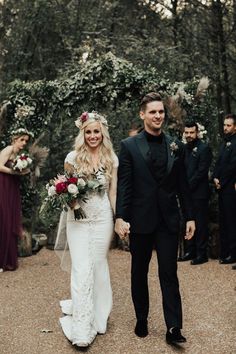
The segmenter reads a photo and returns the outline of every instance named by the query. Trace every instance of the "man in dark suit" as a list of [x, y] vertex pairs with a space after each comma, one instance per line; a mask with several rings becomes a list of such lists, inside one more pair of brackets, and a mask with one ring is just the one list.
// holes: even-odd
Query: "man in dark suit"
[[196, 229], [195, 236], [190, 240], [185, 240], [185, 254], [179, 258], [179, 261], [184, 261], [191, 260], [192, 265], [202, 264], [208, 261], [207, 251], [208, 239], [207, 217], [208, 213], [208, 204], [210, 193], [208, 174], [212, 158], [212, 152], [208, 145], [198, 138], [198, 126], [196, 122], [190, 121], [185, 123], [184, 136], [186, 140], [185, 151], [185, 165], [189, 184], [193, 202], [195, 220], [196, 224]]
[[225, 116], [224, 123], [224, 141], [220, 148], [219, 155], [215, 165], [213, 174], [214, 182], [219, 198], [219, 215], [220, 237], [220, 264], [230, 264], [236, 262], [236, 229], [235, 225], [236, 207], [235, 179], [236, 177], [236, 114], [229, 114]]
[[143, 97], [141, 104], [140, 116], [144, 123], [144, 131], [133, 137], [122, 140], [119, 158], [118, 183], [115, 230], [122, 239], [130, 233], [130, 249], [132, 257], [131, 282], [131, 290], [137, 321], [135, 328], [135, 334], [140, 337], [148, 336], [148, 325], [147, 321], [149, 309], [148, 280], [147, 280], [149, 264], [154, 246], [157, 252], [160, 284], [162, 293], [164, 315], [167, 328], [166, 339], [169, 344], [184, 342], [187, 340], [181, 335], [182, 321], [182, 311], [177, 274], [177, 257], [179, 226], [179, 211], [176, 196], [180, 192], [183, 203], [183, 209], [186, 220], [186, 238], [190, 239], [194, 233], [195, 227], [191, 207], [191, 201], [184, 164], [184, 155], [183, 144], [163, 133], [162, 128], [165, 116], [165, 111], [161, 96], [157, 93], [152, 92]]

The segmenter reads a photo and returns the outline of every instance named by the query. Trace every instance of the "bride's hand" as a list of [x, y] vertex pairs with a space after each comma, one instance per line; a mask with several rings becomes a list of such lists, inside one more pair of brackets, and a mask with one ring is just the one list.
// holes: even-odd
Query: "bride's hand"
[[130, 232], [130, 225], [127, 221], [126, 223], [122, 218], [117, 218], [115, 224], [115, 231], [119, 236], [122, 240], [123, 239], [127, 238]]
[[69, 207], [73, 210], [75, 207], [77, 203], [77, 200], [75, 199], [73, 200], [69, 203]]

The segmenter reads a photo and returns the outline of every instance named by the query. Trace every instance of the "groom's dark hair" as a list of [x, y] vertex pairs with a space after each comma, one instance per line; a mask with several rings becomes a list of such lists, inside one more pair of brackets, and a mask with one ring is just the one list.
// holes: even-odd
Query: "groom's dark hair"
[[162, 98], [160, 94], [156, 92], [151, 92], [142, 97], [140, 104], [140, 109], [141, 111], [145, 111], [147, 104], [154, 101], [161, 101], [162, 103]]

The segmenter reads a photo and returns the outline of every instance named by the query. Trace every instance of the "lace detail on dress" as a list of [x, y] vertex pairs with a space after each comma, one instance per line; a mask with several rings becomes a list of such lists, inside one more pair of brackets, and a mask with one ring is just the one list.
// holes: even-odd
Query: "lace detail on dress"
[[94, 273], [93, 252], [93, 243], [91, 238], [89, 244], [89, 265], [81, 266], [79, 272], [78, 276], [80, 280], [80, 286], [78, 290], [79, 293], [76, 299], [73, 299], [73, 316], [71, 333], [72, 335], [72, 343], [78, 345], [81, 343], [90, 344], [94, 339], [97, 333], [95, 328], [94, 303], [93, 299], [94, 293], [93, 288], [94, 280], [93, 271]]

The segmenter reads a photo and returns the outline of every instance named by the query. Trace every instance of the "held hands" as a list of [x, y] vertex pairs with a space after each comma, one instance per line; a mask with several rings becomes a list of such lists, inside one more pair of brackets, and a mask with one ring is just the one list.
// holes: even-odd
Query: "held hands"
[[119, 236], [121, 240], [127, 238], [130, 232], [130, 225], [127, 221], [126, 223], [122, 218], [117, 218], [115, 224], [115, 231]]
[[186, 226], [186, 233], [185, 238], [186, 240], [190, 240], [194, 235], [195, 229], [196, 229], [195, 225], [195, 221], [193, 220], [189, 221], [187, 221]]

